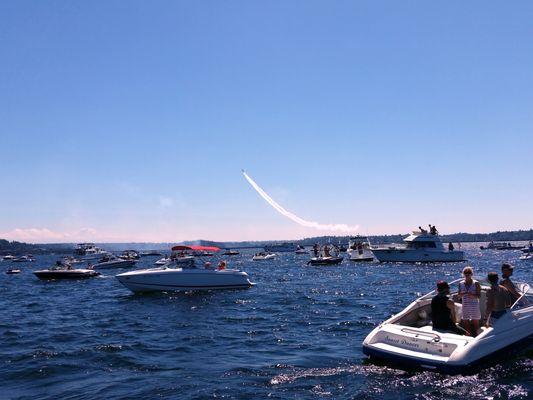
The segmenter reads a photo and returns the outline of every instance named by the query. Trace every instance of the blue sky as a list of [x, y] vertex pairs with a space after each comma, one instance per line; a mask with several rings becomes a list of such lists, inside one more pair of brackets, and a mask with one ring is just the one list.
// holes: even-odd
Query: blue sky
[[284, 1], [172, 1], [138, 2], [5, 1], [0, 4], [0, 127], [2, 184], [0, 188], [0, 237], [37, 242], [92, 240], [99, 241], [176, 241], [201, 238], [219, 240], [288, 239], [319, 235], [327, 232], [301, 227], [279, 215], [258, 196], [239, 173], [242, 167], [277, 201], [300, 217], [323, 223], [359, 224], [361, 233], [400, 233], [430, 222], [445, 232], [481, 232], [532, 227], [533, 117], [533, 3], [525, 1], [509, 3], [464, 2]]

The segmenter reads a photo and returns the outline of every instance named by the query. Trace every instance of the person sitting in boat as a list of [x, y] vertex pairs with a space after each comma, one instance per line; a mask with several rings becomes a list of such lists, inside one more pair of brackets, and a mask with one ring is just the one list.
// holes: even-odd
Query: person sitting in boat
[[210, 269], [208, 270], [212, 269], [212, 266], [211, 262], [205, 262], [204, 267], [206, 269]]
[[357, 251], [359, 255], [362, 255], [363, 253], [363, 245], [360, 241], [357, 245]]
[[514, 284], [510, 278], [512, 276], [514, 268], [511, 264], [507, 263], [503, 263], [501, 267], [502, 279], [499, 284], [506, 288], [511, 295], [512, 303], [516, 302], [520, 297], [520, 295], [517, 290]]
[[464, 280], [459, 283], [459, 296], [462, 300], [462, 307], [461, 326], [472, 336], [476, 336], [481, 317], [479, 300], [481, 295], [481, 287], [478, 281], [473, 280], [473, 269], [468, 266], [463, 269]]
[[486, 312], [486, 317], [485, 321], [487, 327], [491, 326], [495, 320], [505, 314], [507, 308], [511, 306], [511, 294], [506, 288], [498, 283], [498, 274], [495, 272], [489, 272], [487, 278], [492, 287], [487, 291]]
[[226, 262], [222, 260], [223, 261], [220, 261], [217, 267], [218, 270], [225, 270], [226, 268]]
[[330, 250], [328, 245], [326, 245], [323, 247], [324, 257], [330, 257]]
[[420, 233], [425, 234], [427, 233], [427, 230], [423, 229], [420, 225], [419, 228]]
[[450, 251], [454, 251], [454, 247], [452, 242], [450, 242], [448, 246], [448, 250]]
[[430, 232], [431, 235], [437, 235], [438, 233], [437, 228], [436, 230], [436, 226], [429, 224]]
[[437, 281], [437, 295], [432, 298], [431, 305], [432, 328], [436, 330], [450, 331], [457, 334], [462, 335], [466, 334], [465, 330], [457, 326], [455, 322], [456, 318], [455, 313], [455, 304], [448, 296], [450, 292], [449, 284], [445, 281]]

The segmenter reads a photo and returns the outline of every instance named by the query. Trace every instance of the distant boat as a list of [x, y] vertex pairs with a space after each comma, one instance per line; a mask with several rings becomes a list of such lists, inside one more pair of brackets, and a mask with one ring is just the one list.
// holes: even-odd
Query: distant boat
[[274, 253], [279, 252], [295, 252], [298, 248], [296, 244], [294, 243], [290, 243], [284, 242], [286, 243], [282, 243], [265, 245], [264, 248], [265, 251]]
[[25, 262], [33, 262], [34, 260], [35, 259], [31, 256], [27, 255], [23, 256], [21, 256], [17, 258], [12, 259], [13, 262], [18, 262], [16, 263]]
[[240, 254], [239, 252], [235, 250], [228, 249], [223, 253], [221, 254], [228, 256], [238, 255]]
[[163, 254], [157, 251], [145, 251], [138, 254], [142, 257], [151, 256], [160, 256]]
[[17, 274], [21, 273], [21, 270], [19, 269], [11, 268], [6, 271], [6, 274]]
[[15, 259], [15, 256], [11, 255], [5, 255], [4, 257], [3, 255], [3, 260], [7, 260], [6, 261]]
[[308, 250], [307, 250], [302, 246], [298, 245], [296, 250], [295, 251], [296, 254], [308, 254]]
[[74, 254], [81, 257], [82, 259], [87, 260], [94, 259], [98, 259], [105, 255], [109, 255], [110, 253], [97, 247], [96, 247], [94, 243], [81, 243], [77, 245], [75, 251], [74, 249]]
[[133, 267], [136, 262], [134, 259], [125, 259], [114, 257], [105, 256], [107, 257], [102, 258], [99, 262], [93, 265], [93, 268], [98, 269], [120, 268], [124, 268]]
[[437, 233], [429, 233], [426, 231], [415, 231], [404, 240], [405, 245], [393, 246], [371, 247], [371, 251], [379, 262], [421, 262], [425, 263], [432, 262], [460, 262], [465, 261], [463, 251], [447, 250], [444, 247]]
[[484, 246], [480, 246], [481, 251], [482, 250], [521, 250], [525, 248], [526, 247], [522, 245], [520, 246], [514, 246], [509, 242], [495, 242], [491, 241], [486, 247]]
[[308, 265], [336, 265], [342, 263], [344, 257], [340, 256], [318, 256], [320, 257], [315, 257], [311, 258], [308, 262]]
[[369, 242], [367, 237], [358, 235], [350, 238], [348, 247], [347, 252], [350, 257], [350, 261], [357, 262], [370, 262], [374, 260], [374, 257], [370, 250]]
[[63, 267], [54, 267], [44, 270], [39, 270], [33, 272], [35, 276], [42, 280], [70, 279], [84, 279], [98, 276], [100, 273], [91, 269], [70, 269]]
[[276, 257], [276, 254], [272, 253], [267, 253], [261, 252], [255, 254], [252, 259], [254, 261], [260, 261], [272, 259]]

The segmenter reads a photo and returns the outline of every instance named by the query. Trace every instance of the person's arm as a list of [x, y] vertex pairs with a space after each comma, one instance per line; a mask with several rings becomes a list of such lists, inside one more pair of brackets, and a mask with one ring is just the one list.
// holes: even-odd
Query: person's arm
[[448, 300], [447, 303], [447, 305], [450, 310], [451, 314], [451, 318], [454, 324], [455, 323], [456, 323], [455, 305], [455, 304], [452, 300]]
[[514, 299], [516, 299], [520, 297], [520, 295], [514, 286], [514, 284], [509, 280], [505, 280], [503, 285], [514, 297]]
[[475, 284], [476, 286], [476, 290], [475, 297], [480, 298], [481, 292], [481, 287], [479, 283], [480, 282], [476, 282]]
[[490, 325], [490, 316], [492, 312], [494, 305], [494, 297], [491, 289], [487, 293], [487, 302], [486, 309], [485, 324], [488, 328]]

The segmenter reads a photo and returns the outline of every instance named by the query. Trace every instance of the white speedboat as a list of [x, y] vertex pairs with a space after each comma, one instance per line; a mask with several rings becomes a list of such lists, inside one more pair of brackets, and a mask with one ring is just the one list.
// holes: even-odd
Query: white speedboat
[[3, 255], [3, 260], [6, 260], [7, 261], [15, 259], [15, 256], [11, 255], [5, 255], [4, 257]]
[[21, 271], [20, 269], [13, 268], [9, 268], [5, 273], [10, 275], [14, 274], [18, 274], [22, 272]]
[[350, 257], [350, 261], [359, 262], [370, 262], [374, 260], [374, 257], [370, 250], [370, 246], [368, 238], [364, 236], [355, 236], [350, 238], [347, 251]]
[[254, 255], [252, 259], [254, 261], [259, 261], [272, 259], [276, 257], [276, 254], [272, 253], [268, 253], [262, 252]]
[[296, 250], [295, 251], [296, 254], [308, 254], [308, 250], [307, 250], [302, 246], [298, 245]]
[[396, 246], [390, 246], [382, 247], [372, 246], [371, 250], [375, 257], [380, 262], [458, 262], [465, 261], [464, 252], [459, 250], [449, 250], [445, 249], [438, 234], [433, 234], [425, 232], [415, 231], [404, 239], [404, 245]]
[[78, 256], [85, 260], [90, 260], [99, 259], [103, 256], [111, 254], [110, 253], [100, 248], [96, 247], [94, 243], [79, 243], [74, 251], [74, 253]]
[[244, 272], [232, 269], [225, 269], [221, 270], [192, 268], [170, 268], [165, 266], [159, 268], [131, 271], [117, 275], [116, 278], [125, 286], [133, 292], [168, 291], [212, 290], [221, 289], [242, 289], [251, 287], [254, 284], [250, 282], [248, 275]]
[[171, 261], [170, 257], [164, 257], [154, 262], [155, 265], [164, 265], [170, 262]]
[[18, 262], [16, 263], [25, 262], [33, 262], [34, 260], [35, 259], [31, 256], [27, 255], [23, 256], [22, 256], [12, 259], [13, 262]]
[[521, 260], [527, 260], [525, 261], [533, 260], [533, 253], [529, 253], [524, 255], [519, 258]]
[[136, 262], [134, 259], [124, 259], [116, 257], [104, 257], [97, 263], [93, 265], [93, 268], [98, 269], [120, 268], [124, 268], [133, 267]]
[[[527, 283], [514, 283], [522, 296], [501, 316], [489, 327], [481, 327], [476, 337], [464, 336], [447, 331], [433, 330], [431, 322], [431, 301], [436, 292], [433, 291], [415, 301], [398, 314], [383, 322], [370, 333], [363, 342], [363, 352], [371, 357], [382, 359], [394, 363], [413, 366], [450, 373], [459, 373], [466, 372], [492, 357], [497, 353], [501, 353], [521, 343], [530, 342], [533, 338], [533, 292]], [[480, 302], [482, 320], [485, 316], [486, 306], [486, 292], [489, 288], [488, 282], [480, 281], [482, 288]], [[455, 302], [456, 318], [460, 318], [462, 305]], [[459, 279], [450, 284], [451, 288], [457, 288]]]
[[53, 267], [48, 269], [35, 271], [33, 272], [39, 279], [44, 280], [69, 279], [84, 279], [94, 277], [100, 275], [100, 273], [91, 269], [76, 269], [64, 267]]

